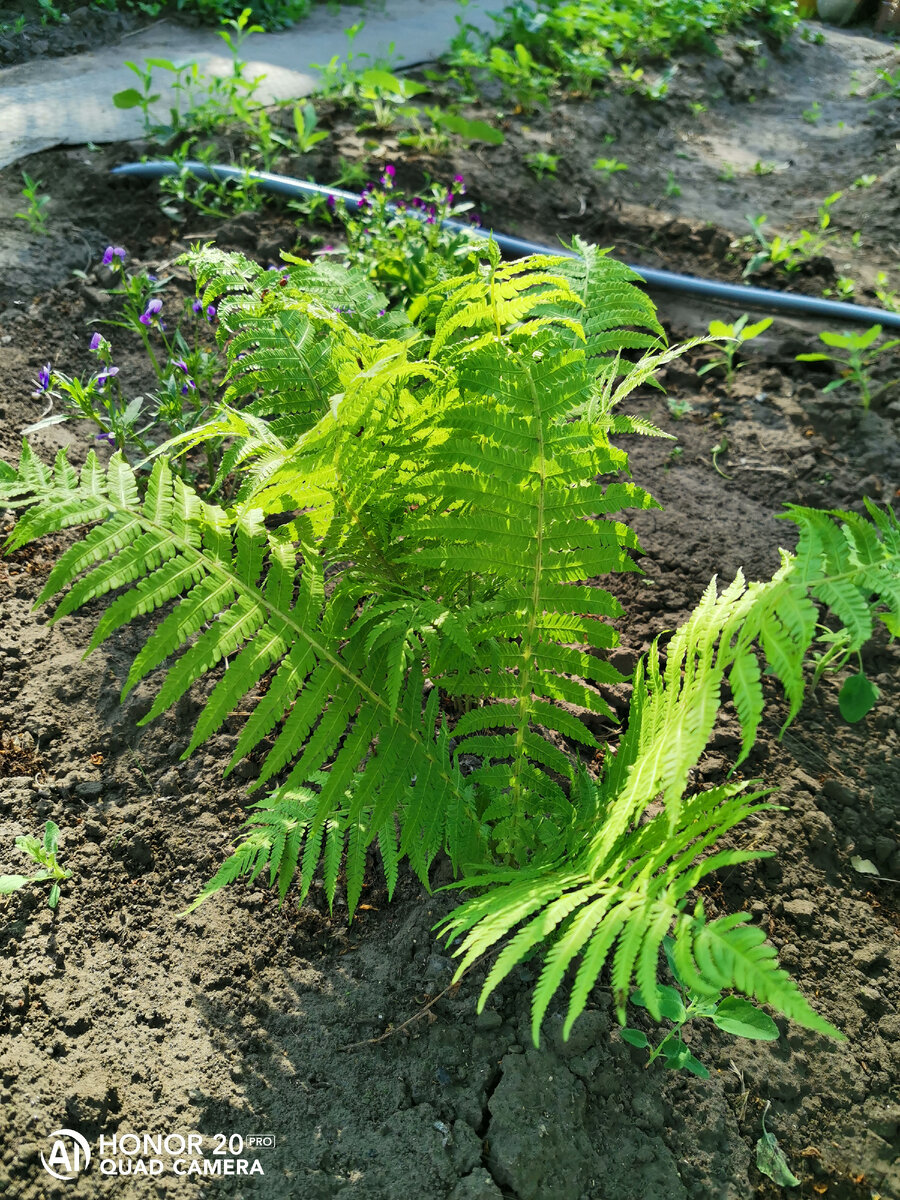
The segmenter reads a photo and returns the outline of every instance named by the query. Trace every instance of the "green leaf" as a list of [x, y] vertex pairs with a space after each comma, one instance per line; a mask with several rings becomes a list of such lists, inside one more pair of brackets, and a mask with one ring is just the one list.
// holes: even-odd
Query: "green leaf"
[[501, 145], [505, 140], [505, 136], [502, 131], [481, 120], [468, 120], [455, 114], [441, 114], [439, 123], [465, 140], [470, 141], [479, 141], [494, 145]]
[[750, 1002], [738, 997], [727, 997], [719, 1005], [712, 1018], [715, 1025], [724, 1031], [738, 1037], [759, 1040], [777, 1040], [779, 1036], [778, 1027], [771, 1017]]
[[40, 841], [36, 838], [30, 835], [17, 836], [14, 843], [16, 848], [27, 854], [36, 862], [42, 862], [42, 846]]
[[856, 723], [860, 721], [871, 711], [878, 699], [880, 694], [879, 690], [864, 674], [860, 673], [849, 677], [844, 683], [839, 694], [839, 707], [842, 717], [849, 723]]
[[701, 1078], [707, 1079], [711, 1076], [709, 1071], [690, 1051], [687, 1045], [678, 1038], [668, 1038], [661, 1048], [661, 1052], [666, 1061], [666, 1067], [673, 1070], [682, 1069]]
[[128, 88], [114, 94], [112, 98], [114, 106], [120, 109], [129, 109], [143, 105], [144, 98], [140, 92], [133, 88]]
[[758, 1170], [780, 1186], [792, 1187], [799, 1186], [801, 1181], [792, 1173], [774, 1135], [764, 1132], [762, 1137], [758, 1140], [756, 1148]]
[[54, 884], [49, 894], [48, 901], [48, 906], [52, 909], [56, 909], [60, 896], [60, 889], [59, 884], [55, 883]]
[[649, 1047], [649, 1041], [645, 1033], [626, 1027], [620, 1030], [620, 1035], [625, 1042], [637, 1048], [642, 1049]]
[[20, 889], [30, 880], [26, 877], [21, 875], [4, 875], [0, 877], [0, 894], [9, 894]]
[[60, 832], [59, 827], [51, 820], [47, 820], [45, 827], [43, 842], [43, 848], [48, 855], [52, 855], [57, 852]]
[[[682, 1024], [687, 1014], [681, 997], [676, 989], [666, 985], [658, 985], [656, 991], [659, 1010], [662, 1016], [677, 1024]], [[631, 997], [632, 1003], [645, 1008], [649, 1007], [640, 990], [636, 990]]]

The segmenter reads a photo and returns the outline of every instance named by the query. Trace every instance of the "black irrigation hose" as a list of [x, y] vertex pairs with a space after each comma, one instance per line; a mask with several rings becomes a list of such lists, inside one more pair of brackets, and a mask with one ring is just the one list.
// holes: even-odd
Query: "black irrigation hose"
[[[652, 268], [631, 266], [650, 287], [724, 301], [743, 307], [806, 316], [816, 316], [835, 321], [853, 321], [900, 329], [900, 313], [751, 286], [731, 284]], [[343, 190], [262, 171], [248, 171], [229, 165], [210, 166], [196, 161], [159, 161], [126, 164], [112, 169], [112, 175], [156, 179], [189, 171], [200, 179], [215, 182], [222, 180], [252, 180], [268, 192], [295, 197], [299, 194], [329, 196], [356, 206], [361, 196]], [[463, 222], [448, 220], [443, 223], [447, 228], [492, 238], [503, 251], [518, 255], [572, 253], [561, 248], [556, 249], [504, 234], [478, 228]]]

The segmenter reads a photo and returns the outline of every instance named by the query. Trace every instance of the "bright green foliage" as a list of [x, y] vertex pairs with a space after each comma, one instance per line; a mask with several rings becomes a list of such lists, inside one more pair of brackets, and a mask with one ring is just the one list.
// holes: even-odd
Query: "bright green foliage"
[[[822, 361], [830, 362], [840, 369], [840, 377], [827, 384], [823, 391], [830, 392], [849, 384], [857, 386], [862, 407], [868, 409], [876, 393], [873, 389], [870, 371], [872, 367], [882, 355], [900, 346], [900, 337], [878, 344], [882, 331], [882, 325], [876, 324], [863, 333], [850, 333], [824, 332], [819, 335], [820, 340], [835, 353], [822, 352], [797, 355], [797, 361], [811, 362]], [[893, 386], [895, 379], [885, 386]]]
[[[653, 991], [654, 1002], [660, 1016], [674, 1025], [654, 1047], [643, 1031], [626, 1027], [621, 1030], [622, 1039], [635, 1047], [650, 1049], [648, 1065], [661, 1055], [669, 1069], [684, 1069], [703, 1078], [709, 1078], [709, 1070], [693, 1056], [680, 1035], [686, 1025], [695, 1019], [708, 1019], [718, 1028], [735, 1036], [755, 1040], [776, 1040], [779, 1036], [778, 1027], [768, 1015], [750, 1002], [734, 996], [725, 997], [720, 993], [711, 995], [694, 991], [682, 980], [674, 958], [675, 943], [667, 936], [663, 941], [663, 951], [676, 986], [660, 985]], [[649, 1009], [650, 1003], [639, 989], [630, 996], [631, 1003]]]
[[[697, 857], [735, 825], [760, 809], [741, 797], [746, 785], [733, 784], [684, 800], [688, 773], [698, 760], [713, 729], [727, 678], [743, 732], [742, 762], [752, 746], [763, 709], [760, 654], [780, 680], [790, 703], [788, 722], [798, 711], [804, 691], [802, 665], [817, 628], [814, 599], [825, 604], [844, 625], [855, 650], [871, 636], [873, 612], [895, 636], [900, 630], [900, 521], [867, 502], [872, 522], [851, 513], [828, 514], [792, 506], [786, 516], [801, 527], [797, 555], [783, 554], [783, 565], [771, 582], [746, 585], [741, 575], [719, 596], [714, 579], [697, 608], [668, 644], [666, 669], [661, 671], [657, 645], [636, 670], [627, 730], [616, 754], [607, 757], [599, 787], [599, 815], [584, 828], [595, 831], [575, 859], [528, 872], [485, 875], [493, 890], [460, 906], [442, 925], [448, 939], [464, 936], [458, 973], [518, 929], [486, 980], [479, 1005], [535, 944], [553, 941], [535, 993], [533, 1031], [536, 1037], [545, 1011], [571, 963], [582, 956], [572, 989], [565, 1030], [571, 1029], [607, 959], [612, 957], [612, 981], [621, 1020], [633, 975], [656, 1018], [653, 984], [661, 941], [674, 926], [675, 959], [684, 982], [699, 994], [731, 987], [772, 1005], [807, 1027], [834, 1034], [830, 1026], [814, 1014], [787, 975], [776, 967], [774, 952], [743, 912], [707, 924], [701, 902], [690, 915], [684, 911], [687, 890], [707, 871], [762, 855], [729, 849], [703, 860]], [[646, 819], [661, 795], [664, 808]]]
[[[18, 471], [0, 468], [0, 502], [24, 507], [11, 547], [73, 525], [94, 526], [54, 567], [40, 601], [64, 594], [56, 617], [113, 592], [89, 649], [130, 621], [159, 612], [126, 680], [126, 691], [152, 675], [158, 696], [145, 720], [152, 720], [213, 671], [215, 680], [186, 753], [215, 733], [234, 709], [249, 711], [231, 764], [250, 754], [276, 790], [253, 809], [246, 839], [203, 893], [266, 870], [283, 897], [297, 872], [303, 896], [321, 859], [330, 900], [345, 861], [351, 911], [358, 901], [368, 848], [378, 844], [390, 890], [404, 856], [426, 885], [433, 856], [443, 848], [465, 885], [490, 889], [462, 905], [444, 925], [448, 937], [462, 936], [462, 970], [510, 934], [484, 985], [486, 996], [525, 954], [549, 944], [534, 1003], [534, 1035], [569, 966], [579, 960], [565, 1030], [575, 1021], [607, 959], [620, 1015], [635, 979], [654, 1017], [659, 948], [671, 933], [679, 974], [698, 995], [737, 989], [812, 1028], [834, 1034], [775, 963], [774, 951], [744, 913], [708, 922], [690, 892], [707, 873], [759, 853], [714, 847], [721, 837], [765, 808], [761, 792], [735, 782], [686, 798], [687, 777], [707, 744], [727, 681], [749, 751], [762, 713], [761, 665], [782, 681], [793, 717], [803, 696], [802, 663], [816, 630], [815, 599], [829, 606], [855, 649], [871, 634], [873, 614], [898, 631], [900, 531], [895, 517], [870, 507], [871, 519], [792, 508], [802, 539], [771, 582], [745, 585], [741, 575], [719, 596], [714, 580], [689, 620], [668, 643], [665, 669], [656, 645], [635, 674], [628, 728], [594, 780], [577, 756], [602, 750], [577, 713], [614, 718], [603, 691], [623, 678], [606, 659], [621, 608], [611, 594], [585, 580], [636, 569], [637, 539], [618, 514], [655, 503], [627, 474], [627, 457], [609, 433], [655, 430], [615, 413], [616, 406], [680, 351], [665, 348], [656, 318], [626, 269], [577, 242], [580, 259], [543, 256], [503, 265], [493, 244], [477, 270], [446, 282], [394, 317], [359, 275], [295, 263], [273, 273], [209, 248], [189, 255], [206, 303], [219, 304], [219, 341], [228, 359], [226, 403], [215, 420], [178, 440], [231, 437], [226, 467], [243, 481], [228, 511], [197, 496], [159, 456], [145, 489], [120, 454], [103, 473], [92, 454], [78, 477], [62, 455], [51, 472], [26, 447]], [[622, 357], [632, 347], [648, 353], [632, 367]]]
[[51, 909], [56, 909], [60, 896], [60, 884], [72, 876], [72, 872], [59, 865], [58, 858], [59, 827], [52, 821], [46, 821], [43, 840], [28, 835], [15, 837], [15, 847], [26, 854], [39, 868], [35, 873], [29, 876], [17, 875], [0, 875], [0, 895], [9, 894], [20, 889], [30, 883], [38, 883], [52, 881], [47, 903]]
[[756, 338], [771, 326], [772, 318], [766, 318], [749, 326], [749, 314], [744, 314], [731, 325], [714, 319], [708, 326], [711, 337], [721, 341], [722, 345], [720, 354], [698, 370], [699, 377], [715, 369], [724, 369], [727, 389], [732, 389], [736, 371], [740, 364], [736, 364], [736, 356], [745, 343]]
[[[562, 0], [535, 0], [529, 3], [508, 4], [495, 18], [498, 28], [487, 36], [469, 24], [456, 40], [447, 61], [470, 78], [472, 72], [489, 72], [510, 97], [525, 108], [543, 98], [551, 80], [566, 89], [584, 93], [608, 77], [614, 64], [625, 64], [629, 78], [639, 79], [644, 72], [632, 65], [638, 60], [664, 59], [687, 49], [715, 50], [715, 39], [730, 28], [753, 22], [780, 40], [788, 36], [799, 18], [794, 0], [591, 0], [591, 4]], [[663, 85], [655, 94], [661, 98], [666, 93]]]

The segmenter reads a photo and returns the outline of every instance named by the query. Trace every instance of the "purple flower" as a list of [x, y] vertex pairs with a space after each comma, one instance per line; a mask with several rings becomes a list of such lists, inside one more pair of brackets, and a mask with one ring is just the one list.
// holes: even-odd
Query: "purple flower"
[[104, 390], [109, 378], [113, 377], [119, 373], [119, 368], [114, 366], [110, 366], [102, 373], [97, 378], [97, 386], [100, 391]]
[[142, 324], [149, 326], [155, 323], [153, 319], [157, 318], [162, 308], [162, 301], [156, 298], [151, 298], [147, 303], [146, 311], [141, 315], [139, 319]]
[[461, 194], [465, 194], [466, 190], [466, 186], [464, 178], [458, 174], [453, 177], [453, 184]]
[[110, 432], [101, 432], [95, 436], [95, 440], [100, 441], [105, 441], [111, 445], [115, 445], [115, 435]]
[[189, 373], [188, 372], [188, 367], [184, 359], [180, 360], [176, 360], [173, 364], [173, 367], [180, 370], [185, 374]]
[[382, 317], [385, 315], [386, 309], [382, 309], [381, 311], [380, 309], [377, 315], [380, 317]]
[[181, 389], [181, 393], [184, 397], [189, 394], [189, 392], [196, 389], [196, 385], [192, 379], [188, 378], [183, 385]]
[[91, 339], [89, 349], [92, 351], [96, 351], [100, 349], [103, 341], [102, 335], [95, 331]]
[[44, 392], [48, 391], [51, 385], [51, 364], [48, 362], [39, 372], [37, 384], [39, 392]]
[[[109, 245], [105, 251], [102, 260], [102, 264], [106, 266], [112, 266], [117, 269], [124, 264], [126, 257], [126, 251], [121, 247]], [[120, 260], [115, 263], [114, 260]]]
[[326, 204], [328, 208], [331, 212], [334, 212], [336, 207], [336, 200], [333, 194], [329, 194], [326, 200]]
[[322, 252], [325, 253], [329, 252], [333, 252], [335, 248], [332, 244], [326, 244], [323, 248]]
[[455, 198], [453, 191], [448, 191], [446, 195], [445, 202], [447, 205], [452, 206], [454, 202]]
[[217, 310], [215, 306], [209, 305], [206, 310], [206, 315], [209, 322], [212, 322], [216, 317]]
[[199, 315], [202, 311], [203, 306], [201, 301], [198, 297], [192, 304], [192, 310], [194, 313]]

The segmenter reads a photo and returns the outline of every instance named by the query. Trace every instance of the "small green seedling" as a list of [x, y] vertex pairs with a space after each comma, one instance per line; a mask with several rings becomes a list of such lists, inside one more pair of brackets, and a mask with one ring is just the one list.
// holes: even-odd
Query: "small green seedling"
[[787, 1161], [774, 1136], [766, 1131], [765, 1120], [771, 1102], [767, 1102], [762, 1118], [762, 1135], [756, 1146], [757, 1167], [760, 1172], [768, 1177], [780, 1186], [794, 1187], [800, 1184], [800, 1179], [793, 1175], [788, 1166]]
[[814, 101], [810, 107], [802, 112], [802, 117], [805, 123], [814, 125], [818, 123], [822, 115], [822, 108], [818, 101]]
[[[680, 1035], [685, 1025], [698, 1018], [707, 1018], [720, 1029], [735, 1036], [758, 1040], [777, 1040], [780, 1031], [771, 1017], [750, 1002], [737, 997], [725, 997], [721, 994], [703, 995], [690, 989], [679, 976], [673, 957], [673, 939], [663, 938], [664, 953], [677, 987], [658, 985], [654, 1004], [660, 1014], [675, 1025], [655, 1047], [642, 1031], [626, 1027], [621, 1030], [622, 1039], [636, 1048], [651, 1050], [646, 1066], [662, 1055], [668, 1069], [683, 1069], [702, 1078], [709, 1078], [709, 1070], [692, 1054]], [[652, 1010], [652, 1006], [637, 989], [630, 998], [633, 1004]]]
[[543, 152], [535, 152], [525, 155], [525, 162], [539, 181], [549, 176], [555, 176], [558, 168], [559, 156]]
[[601, 173], [605, 180], [609, 180], [613, 174], [629, 170], [628, 165], [615, 158], [609, 158], [599, 157], [593, 164], [593, 169]]
[[814, 690], [824, 673], [843, 669], [854, 653], [858, 664], [858, 673], [850, 676], [844, 681], [839, 694], [838, 703], [841, 716], [849, 723], [858, 723], [872, 710], [880, 696], [880, 691], [865, 674], [860, 654], [851, 650], [851, 633], [846, 629], [834, 631], [819, 625], [821, 631], [816, 641], [825, 648], [813, 654], [814, 673], [811, 686]]
[[737, 354], [745, 343], [756, 338], [771, 326], [773, 319], [767, 318], [748, 326], [749, 315], [745, 313], [733, 324], [726, 324], [720, 321], [712, 321], [708, 327], [711, 337], [721, 341], [721, 353], [698, 370], [698, 375], [702, 376], [715, 369], [724, 369], [727, 389], [732, 390], [735, 375], [740, 364], [736, 363]]
[[665, 191], [666, 196], [670, 198], [676, 198], [681, 196], [682, 190], [673, 173], [670, 171], [667, 176]]
[[882, 325], [876, 324], [863, 333], [840, 334], [826, 331], [820, 334], [819, 338], [826, 346], [846, 354], [820, 352], [798, 355], [795, 360], [804, 362], [827, 361], [841, 367], [841, 377], [830, 382], [824, 389], [825, 393], [834, 391], [852, 382], [859, 390], [860, 400], [864, 409], [869, 409], [873, 396], [884, 390], [884, 386], [873, 393], [869, 370], [880, 356], [900, 345], [900, 338], [891, 339], [880, 346], [875, 345], [882, 332]]
[[317, 129], [317, 115], [313, 105], [308, 103], [304, 106], [296, 105], [293, 110], [293, 117], [295, 128], [297, 145], [301, 155], [307, 154], [319, 143], [330, 136], [327, 131]]
[[53, 821], [47, 821], [42, 842], [31, 836], [19, 836], [14, 839], [16, 848], [26, 853], [41, 868], [31, 876], [17, 875], [0, 875], [0, 894], [9, 894], [20, 889], [27, 884], [43, 882], [49, 880], [53, 880], [48, 899], [48, 906], [52, 909], [56, 908], [60, 895], [60, 883], [70, 877], [72, 872], [61, 867], [57, 860], [59, 828]]
[[32, 232], [43, 235], [47, 233], [45, 209], [49, 203], [50, 197], [45, 195], [41, 196], [37, 193], [42, 181], [33, 179], [23, 170], [22, 175], [25, 184], [21, 194], [28, 204], [27, 210], [15, 213], [15, 217], [27, 222]]

